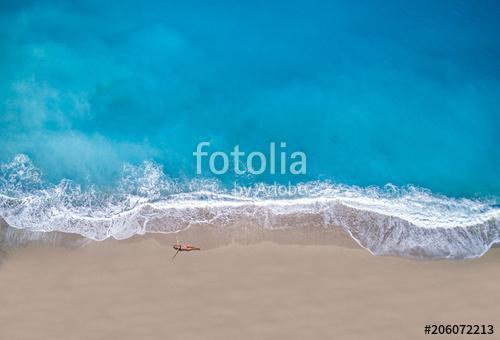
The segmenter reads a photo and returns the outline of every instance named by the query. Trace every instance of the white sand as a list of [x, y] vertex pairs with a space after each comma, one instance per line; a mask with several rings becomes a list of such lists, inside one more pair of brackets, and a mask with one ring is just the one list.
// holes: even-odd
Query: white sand
[[[494, 249], [479, 260], [454, 262], [442, 261], [418, 261], [388, 257], [376, 257], [359, 248], [318, 245], [280, 245], [265, 242], [247, 246], [233, 245], [179, 255], [172, 262], [171, 236], [138, 237], [131, 241], [106, 241], [75, 249], [29, 246], [11, 253], [0, 267], [0, 339], [310, 339], [314, 337], [345, 339], [421, 339], [446, 336], [424, 336], [423, 329], [426, 323], [495, 323], [500, 333], [500, 249]], [[484, 338], [498, 338], [498, 334]]]

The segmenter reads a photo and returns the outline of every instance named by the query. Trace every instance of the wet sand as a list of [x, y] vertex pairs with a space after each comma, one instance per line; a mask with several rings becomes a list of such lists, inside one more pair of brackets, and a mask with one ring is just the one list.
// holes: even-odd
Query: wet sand
[[[125, 241], [93, 242], [83, 247], [72, 248], [32, 245], [9, 251], [0, 268], [0, 338], [5, 339], [254, 339], [304, 339], [313, 337], [347, 339], [425, 339], [424, 325], [438, 323], [493, 323], [498, 329], [495, 335], [484, 338], [498, 338], [500, 308], [500, 248], [493, 249], [482, 258], [468, 261], [418, 261], [393, 257], [375, 257], [345, 238], [336, 245], [322, 245], [318, 236], [307, 245], [299, 245], [275, 233], [272, 242], [251, 242], [247, 245], [236, 244], [218, 245], [208, 239], [202, 252], [181, 253], [173, 260], [172, 235], [141, 236]], [[197, 238], [197, 245], [204, 246], [203, 236]]]

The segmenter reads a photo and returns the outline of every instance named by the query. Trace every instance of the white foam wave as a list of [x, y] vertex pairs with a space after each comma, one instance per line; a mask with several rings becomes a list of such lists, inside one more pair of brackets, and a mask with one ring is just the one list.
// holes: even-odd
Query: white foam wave
[[500, 210], [493, 200], [458, 199], [433, 194], [429, 191], [413, 187], [398, 188], [393, 186], [362, 188], [325, 182], [302, 183], [304, 194], [281, 196], [272, 194], [273, 190], [231, 191], [215, 181], [197, 180], [180, 182], [169, 178], [158, 165], [146, 161], [140, 166], [125, 165], [123, 177], [111, 191], [92, 187], [84, 188], [67, 180], [55, 185], [44, 183], [41, 174], [26, 156], [18, 155], [12, 162], [2, 165], [0, 177], [0, 214], [11, 227], [39, 232], [56, 231], [79, 234], [95, 240], [103, 240], [110, 237], [120, 239], [149, 232], [175, 233], [197, 224], [215, 228], [226, 228], [238, 224], [270, 229], [299, 228], [305, 226], [316, 226], [320, 228], [340, 228], [346, 231], [361, 245], [375, 254], [389, 254], [416, 257], [462, 258], [481, 256], [493, 244], [500, 241]]

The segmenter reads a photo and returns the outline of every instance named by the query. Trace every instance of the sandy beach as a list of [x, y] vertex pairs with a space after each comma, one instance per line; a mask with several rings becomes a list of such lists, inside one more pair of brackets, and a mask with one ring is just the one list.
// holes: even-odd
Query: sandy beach
[[[137, 236], [129, 240], [96, 242], [77, 248], [30, 245], [8, 252], [0, 268], [0, 319], [2, 339], [164, 339], [168, 338], [199, 339], [300, 339], [315, 337], [349, 339], [424, 339], [424, 324], [463, 323], [498, 324], [500, 287], [500, 248], [493, 249], [480, 259], [465, 261], [416, 261], [403, 258], [374, 256], [345, 239], [336, 245], [310, 244], [294, 244], [288, 240], [256, 242], [247, 245], [235, 244], [211, 246], [198, 252], [181, 253], [172, 261], [174, 236], [170, 235]], [[196, 241], [203, 247], [201, 238]]]

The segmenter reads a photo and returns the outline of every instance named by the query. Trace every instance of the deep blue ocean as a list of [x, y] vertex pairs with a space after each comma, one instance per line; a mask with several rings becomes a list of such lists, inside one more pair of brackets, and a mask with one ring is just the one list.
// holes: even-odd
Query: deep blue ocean
[[[25, 229], [77, 232], [92, 238], [120, 237], [115, 217], [148, 204], [182, 201], [188, 193], [196, 201], [221, 202], [209, 195], [231, 195], [231, 186], [238, 185], [304, 184], [310, 190], [301, 199], [339, 203], [356, 197], [351, 207], [398, 218], [420, 228], [459, 227], [489, 223], [482, 232], [489, 235], [475, 255], [499, 240], [500, 144], [500, 3], [491, 1], [308, 1], [154, 1], [143, 3], [128, 1], [23, 1], [0, 4], [0, 108], [1, 216], [12, 226]], [[299, 150], [307, 156], [306, 174], [235, 174], [233, 163], [225, 174], [217, 175], [209, 170], [209, 154], [218, 151], [229, 154], [237, 144], [247, 154], [256, 150], [268, 155], [270, 143], [286, 143], [286, 157]], [[139, 233], [150, 231], [145, 222], [136, 216], [121, 223]], [[194, 153], [199, 142], [209, 142], [199, 175]], [[189, 223], [154, 231], [178, 231], [196, 219], [190, 215]], [[272, 194], [264, 199], [280, 201]], [[329, 205], [320, 213], [333, 210]], [[378, 224], [387, 228], [387, 221]]]

